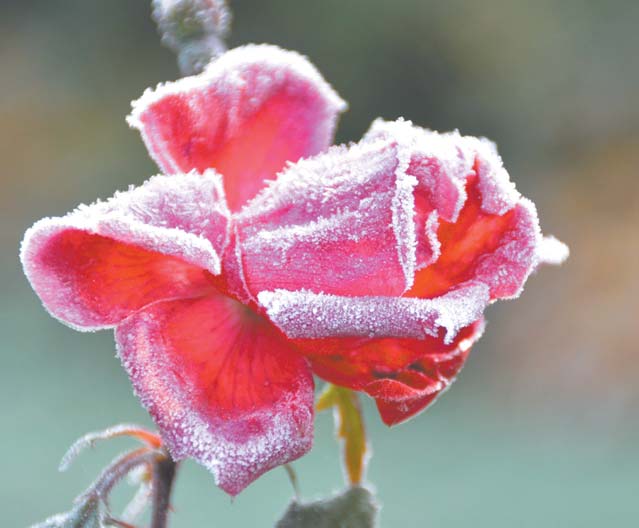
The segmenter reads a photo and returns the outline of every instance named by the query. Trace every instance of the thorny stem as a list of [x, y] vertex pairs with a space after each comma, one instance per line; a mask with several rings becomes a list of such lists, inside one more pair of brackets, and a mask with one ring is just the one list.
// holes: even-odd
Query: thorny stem
[[152, 503], [151, 528], [167, 528], [168, 513], [170, 506], [170, 500], [177, 464], [173, 461], [168, 453], [163, 457], [159, 457], [153, 465], [153, 490]]

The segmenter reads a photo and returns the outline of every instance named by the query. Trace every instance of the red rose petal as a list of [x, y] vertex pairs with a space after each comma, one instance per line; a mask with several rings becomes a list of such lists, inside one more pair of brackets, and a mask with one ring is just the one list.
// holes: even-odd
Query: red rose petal
[[417, 271], [414, 285], [405, 295], [424, 298], [439, 296], [463, 282], [479, 279], [491, 287], [491, 299], [515, 297], [519, 294], [526, 279], [540, 258], [541, 237], [534, 204], [520, 196], [511, 182], [494, 145], [486, 140], [463, 136], [456, 132], [441, 134], [417, 127], [406, 121], [386, 122], [377, 119], [365, 136], [365, 141], [394, 140], [401, 147], [410, 151], [410, 163], [406, 172], [417, 179], [415, 190], [415, 217], [417, 236]]
[[295, 459], [307, 452], [312, 444], [313, 414], [313, 380], [306, 362], [268, 321], [229, 297], [215, 295], [199, 299], [161, 302], [145, 308], [122, 322], [115, 331], [120, 356], [138, 395], [155, 420], [170, 451], [176, 459], [192, 457], [214, 473], [217, 484], [230, 494], [235, 495], [268, 469]]
[[[535, 207], [516, 192], [491, 143], [453, 133], [439, 134], [414, 127], [408, 122], [385, 123], [378, 120], [360, 144], [337, 148], [292, 166], [245, 208], [239, 219], [241, 248], [247, 283], [270, 318], [289, 337], [296, 340], [312, 361], [314, 372], [330, 381], [365, 391], [375, 397], [384, 419], [389, 425], [404, 420], [428, 405], [450, 382], [462, 364], [471, 342], [478, 338], [483, 311], [491, 300], [518, 296], [527, 277], [541, 259], [551, 260], [561, 253], [555, 246], [543, 251]], [[395, 260], [389, 255], [384, 266], [379, 259], [389, 249], [396, 251]], [[402, 269], [407, 292], [396, 279]], [[361, 205], [378, 205], [373, 215]]]
[[363, 391], [374, 397], [383, 420], [388, 425], [395, 425], [422, 411], [452, 383], [465, 362], [472, 345], [481, 336], [484, 322], [480, 319], [459, 332], [453, 343], [446, 345], [441, 338], [431, 337], [424, 339], [375, 339], [339, 338], [316, 340], [297, 340], [297, 345], [311, 361], [314, 373], [333, 383]]
[[[436, 211], [439, 218], [451, 222], [455, 221], [466, 199], [465, 186], [466, 178], [473, 173], [474, 153], [470, 151], [464, 143], [466, 139], [457, 133], [439, 133], [417, 127], [410, 122], [402, 119], [392, 122], [376, 119], [364, 137], [363, 141], [378, 141], [382, 139], [392, 141], [406, 149], [409, 162], [406, 172], [417, 180], [416, 191], [418, 201], [417, 213], [425, 212], [424, 220], [431, 211]], [[425, 224], [417, 218], [420, 227]]]
[[413, 190], [415, 179], [405, 174], [406, 159], [391, 141], [382, 140], [375, 142], [365, 142], [347, 147], [334, 147], [324, 153], [291, 166], [244, 208], [237, 220], [239, 240], [247, 285], [252, 293], [279, 288], [290, 290], [302, 289], [339, 295], [401, 295], [412, 283], [415, 266], [415, 243]]
[[347, 297], [301, 291], [276, 290], [272, 292], [263, 291], [257, 297], [270, 319], [289, 337], [295, 339], [319, 339], [335, 337], [357, 337], [380, 338], [387, 337], [424, 339], [430, 336], [439, 338], [447, 344], [453, 341], [459, 330], [480, 318], [489, 301], [489, 287], [482, 282], [477, 281], [464, 284], [442, 296], [432, 299], [422, 299], [382, 296]]
[[512, 209], [502, 215], [490, 214], [482, 210], [478, 179], [470, 177], [467, 186], [468, 197], [456, 222], [441, 221], [437, 230], [437, 237], [440, 243], [440, 254], [436, 262], [416, 272], [414, 285], [405, 295], [413, 297], [426, 297], [437, 296], [466, 281], [479, 280], [489, 286], [491, 299], [501, 299], [515, 297], [520, 293], [527, 278], [537, 263], [537, 252], [541, 239], [536, 211], [532, 202], [522, 198]]
[[228, 215], [219, 178], [211, 172], [203, 176], [187, 175], [179, 179], [161, 176], [153, 178], [141, 187], [116, 195], [110, 200], [83, 207], [62, 218], [45, 218], [34, 225], [27, 233], [23, 242], [21, 257], [27, 276], [46, 307], [55, 317], [80, 330], [92, 330], [113, 326], [134, 311], [156, 300], [197, 296], [212, 289], [212, 275], [220, 272], [220, 257], [227, 242]]
[[214, 168], [222, 174], [230, 208], [236, 211], [263, 186], [264, 180], [272, 178], [288, 163], [320, 152], [331, 144], [338, 113], [345, 109], [345, 104], [307, 60], [296, 53], [265, 45], [250, 45], [228, 51], [213, 62], [203, 74], [160, 86], [154, 91], [147, 92], [135, 104], [128, 122], [141, 131], [143, 139], [151, 155], [165, 172], [169, 174]]

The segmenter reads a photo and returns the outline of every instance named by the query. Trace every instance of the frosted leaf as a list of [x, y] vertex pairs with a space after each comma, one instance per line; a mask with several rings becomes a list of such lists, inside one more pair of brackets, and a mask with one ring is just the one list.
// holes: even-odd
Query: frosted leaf
[[93, 330], [110, 327], [140, 307], [160, 299], [191, 296], [210, 289], [209, 274], [218, 274], [221, 270], [220, 256], [227, 245], [228, 214], [219, 176], [211, 172], [204, 175], [189, 174], [177, 179], [158, 175], [140, 187], [116, 194], [109, 200], [80, 207], [65, 217], [40, 219], [25, 235], [21, 249], [21, 260], [27, 277], [51, 314], [66, 324], [80, 330]]
[[70, 511], [52, 516], [43, 522], [35, 525], [30, 528], [101, 528], [112, 524], [108, 521], [109, 497], [114, 486], [137, 467], [154, 463], [158, 456], [165, 456], [165, 454], [146, 448], [142, 448], [118, 456], [105, 468], [87, 490], [74, 499], [74, 506]]
[[159, 439], [156, 435], [135, 424], [119, 424], [104, 430], [87, 433], [80, 438], [70, 447], [62, 458], [59, 467], [59, 471], [63, 472], [67, 470], [78, 455], [86, 449], [94, 447], [96, 442], [123, 436], [129, 436], [137, 439], [151, 446], [156, 447], [160, 446]]
[[258, 299], [272, 321], [289, 337], [295, 339], [318, 339], [332, 337], [405, 338], [423, 339], [427, 336], [438, 336], [441, 329], [444, 333], [444, 343], [451, 343], [459, 330], [480, 318], [489, 300], [489, 287], [480, 282], [463, 285], [447, 294], [433, 299], [424, 299], [393, 297], [347, 297], [303, 291], [276, 290], [259, 292]]
[[249, 313], [247, 308], [228, 298], [218, 295], [198, 299], [157, 303], [134, 314], [118, 326], [116, 334], [119, 355], [137, 394], [154, 419], [174, 460], [192, 457], [213, 473], [217, 484], [231, 495], [235, 495], [265, 471], [299, 457], [310, 449], [312, 442], [313, 407], [313, 381], [307, 364], [266, 320]]
[[166, 174], [179, 174], [194, 169], [200, 172], [212, 167], [222, 174], [230, 208], [235, 211], [258, 192], [266, 179], [272, 178], [289, 162], [321, 152], [331, 144], [338, 114], [347, 107], [308, 60], [299, 54], [268, 45], [248, 45], [228, 51], [212, 62], [202, 74], [159, 86], [154, 90], [147, 90], [141, 98], [133, 103], [133, 110], [128, 120], [132, 127], [139, 129], [151, 155]]
[[107, 504], [107, 500], [114, 486], [127, 476], [130, 472], [141, 466], [145, 465], [154, 464], [159, 456], [166, 456], [165, 453], [147, 448], [140, 448], [117, 456], [101, 473], [93, 483], [76, 501], [83, 501], [85, 497], [97, 496]]
[[92, 497], [85, 502], [78, 503], [70, 511], [54, 515], [44, 521], [31, 526], [30, 528], [102, 528], [106, 526], [103, 522], [104, 514], [101, 507], [100, 500], [96, 497]]
[[295, 500], [291, 503], [281, 519], [276, 523], [276, 528], [333, 528], [337, 527], [360, 528], [374, 528], [377, 524], [377, 518], [380, 507], [371, 491], [364, 487], [356, 486], [347, 489], [332, 497], [311, 502], [300, 502]]

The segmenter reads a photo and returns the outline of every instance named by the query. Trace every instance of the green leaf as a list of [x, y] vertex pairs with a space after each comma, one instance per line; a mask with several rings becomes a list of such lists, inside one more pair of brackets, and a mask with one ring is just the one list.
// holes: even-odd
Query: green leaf
[[55, 515], [42, 522], [30, 527], [32, 528], [102, 528], [106, 525], [103, 522], [104, 515], [101, 509], [100, 500], [95, 496], [89, 496], [83, 501], [78, 501], [72, 510], [67, 512]]
[[380, 508], [371, 492], [364, 487], [356, 486], [347, 489], [336, 496], [307, 503], [302, 503], [295, 500], [291, 503], [283, 516], [276, 524], [276, 528], [372, 528], [376, 525], [377, 516]]

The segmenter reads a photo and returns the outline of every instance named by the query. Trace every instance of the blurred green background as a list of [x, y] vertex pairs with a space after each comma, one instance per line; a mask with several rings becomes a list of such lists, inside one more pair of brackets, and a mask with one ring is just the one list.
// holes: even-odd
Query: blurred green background
[[[635, 0], [586, 1], [328, 0], [231, 1], [235, 17], [230, 45], [266, 41], [306, 53], [351, 106], [341, 122], [337, 141], [357, 140], [375, 117], [405, 117], [430, 128], [487, 136], [495, 140], [518, 189], [537, 203], [544, 229], [571, 244], [572, 258], [560, 269], [545, 269], [531, 279], [522, 298], [490, 308], [488, 329], [454, 388], [424, 415], [392, 430], [385, 429], [367, 401], [367, 423], [375, 452], [368, 473], [382, 503], [382, 527], [572, 527], [635, 526], [639, 515], [639, 361], [638, 357], [639, 255], [639, 3]], [[173, 55], [160, 45], [146, 0], [4, 0], [0, 2], [0, 260], [1, 264], [0, 333], [0, 527], [22, 527], [66, 508], [126, 440], [83, 455], [67, 474], [57, 474], [57, 462], [69, 444], [82, 433], [122, 421], [150, 422], [132, 394], [128, 379], [115, 358], [111, 334], [79, 334], [48, 317], [22, 275], [16, 253], [24, 230], [41, 216], [56, 215], [144, 180], [156, 171], [138, 136], [124, 124], [130, 102], [148, 86], [179, 76]], [[206, 471], [188, 461], [178, 478], [172, 527], [271, 527], [292, 494], [283, 470], [272, 470], [231, 503]], [[304, 498], [313, 498], [340, 488], [342, 478], [329, 414], [317, 417], [316, 445], [311, 454], [296, 463]]]

